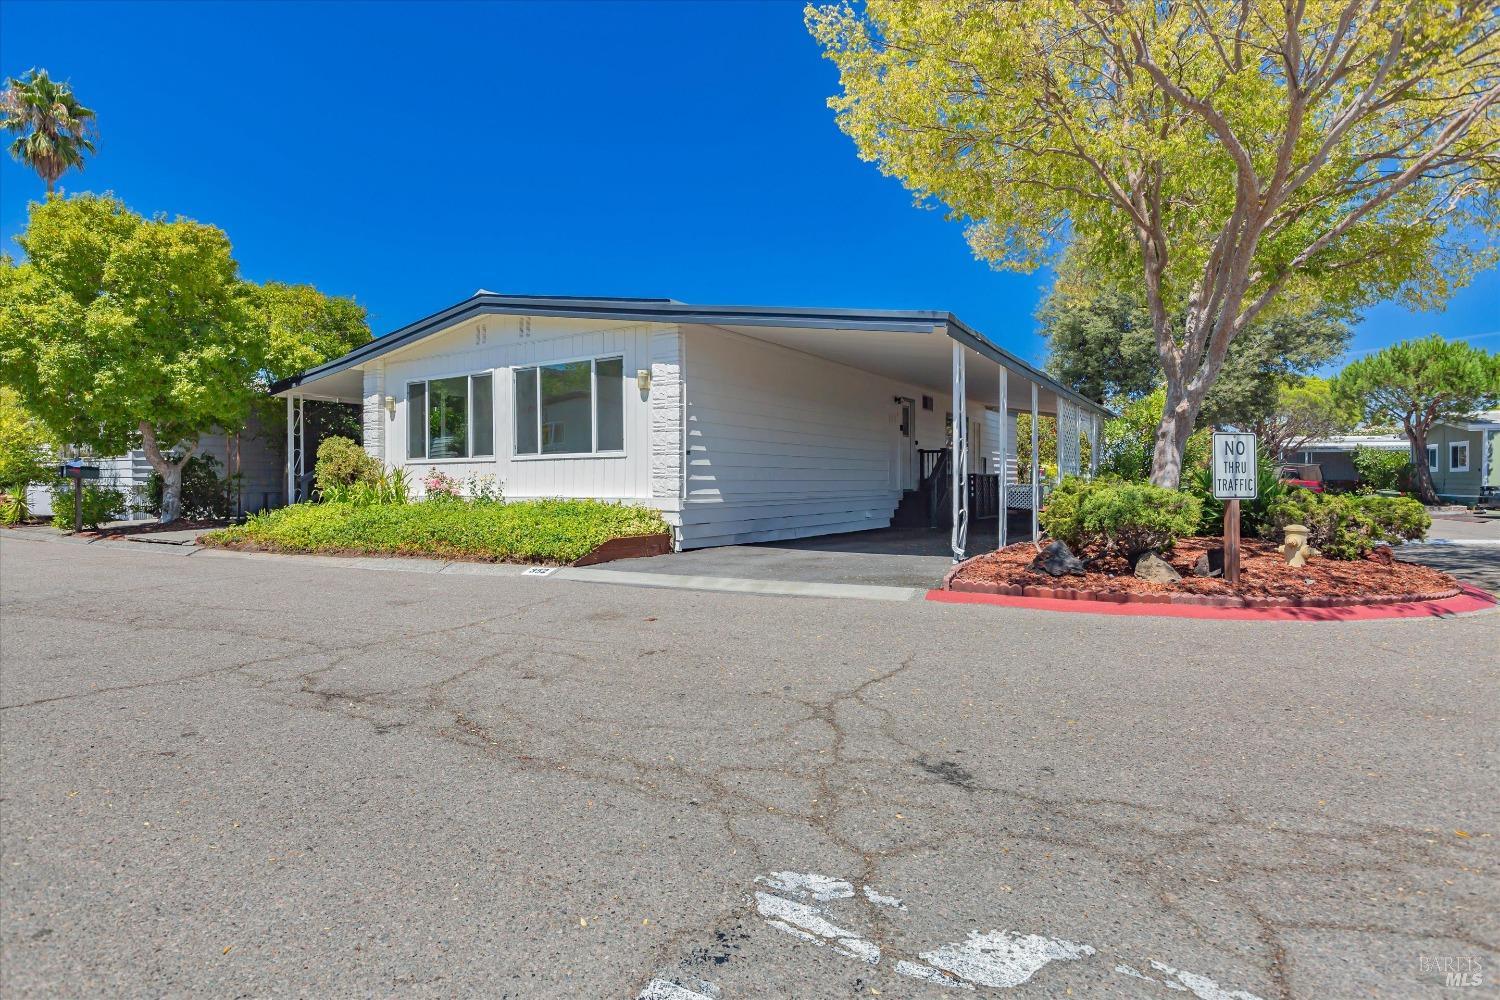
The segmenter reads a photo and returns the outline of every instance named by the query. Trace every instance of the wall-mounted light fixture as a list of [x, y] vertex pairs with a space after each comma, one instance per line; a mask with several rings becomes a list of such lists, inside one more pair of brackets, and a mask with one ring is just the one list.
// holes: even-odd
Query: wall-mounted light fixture
[[652, 380], [652, 372], [648, 369], [638, 369], [636, 375], [638, 389], [643, 392], [649, 392]]
[[396, 400], [394, 396], [387, 395], [384, 398], [385, 407], [389, 416], [394, 419], [396, 412]]

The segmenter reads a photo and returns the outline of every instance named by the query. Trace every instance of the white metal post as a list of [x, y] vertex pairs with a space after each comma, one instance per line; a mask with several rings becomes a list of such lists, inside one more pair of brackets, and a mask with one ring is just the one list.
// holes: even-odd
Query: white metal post
[[1040, 487], [1039, 480], [1039, 437], [1038, 386], [1033, 380], [1030, 385], [1031, 399], [1030, 456], [1030, 479], [1032, 490], [1031, 517], [1031, 537], [1034, 542], [1038, 538], [1039, 526]]
[[287, 396], [286, 401], [287, 405], [286, 420], [286, 505], [290, 506], [294, 501], [295, 486], [294, 461], [294, 404], [292, 396]]
[[952, 451], [950, 464], [952, 476], [952, 517], [951, 546], [954, 562], [962, 561], [965, 555], [968, 511], [967, 484], [969, 460], [969, 438], [966, 411], [966, 361], [963, 346], [954, 340], [952, 357], [953, 425]]
[[998, 547], [1003, 549], [1007, 544], [1008, 498], [1008, 486], [1005, 478], [1008, 460], [1008, 371], [1002, 364], [999, 368], [999, 386], [998, 403], [999, 407], [998, 434], [999, 438], [998, 461]]
[[1090, 478], [1097, 476], [1099, 453], [1102, 434], [1102, 422], [1098, 413], [1090, 412], [1090, 457], [1089, 468]]

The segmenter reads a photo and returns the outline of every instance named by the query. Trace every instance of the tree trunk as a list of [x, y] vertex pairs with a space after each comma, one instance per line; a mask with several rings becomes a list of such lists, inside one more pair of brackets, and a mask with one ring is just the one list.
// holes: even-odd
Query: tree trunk
[[1151, 482], [1155, 485], [1175, 489], [1180, 485], [1186, 444], [1193, 431], [1197, 415], [1202, 403], [1203, 392], [1184, 391], [1169, 384], [1164, 412], [1156, 433], [1152, 461]]
[[198, 446], [196, 441], [190, 443], [184, 442], [179, 445], [182, 453], [178, 461], [170, 462], [160, 449], [153, 426], [147, 421], [141, 421], [139, 425], [145, 456], [155, 472], [162, 478], [163, 492], [159, 523], [168, 524], [181, 517], [181, 494], [183, 470]]
[[1439, 503], [1432, 480], [1427, 455], [1427, 438], [1430, 428], [1424, 425], [1408, 425], [1406, 431], [1412, 446], [1413, 482], [1419, 499], [1425, 504], [1434, 505]]

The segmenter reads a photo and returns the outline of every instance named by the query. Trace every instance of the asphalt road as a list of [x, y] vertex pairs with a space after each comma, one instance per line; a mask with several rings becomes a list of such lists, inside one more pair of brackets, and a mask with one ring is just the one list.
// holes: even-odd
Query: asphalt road
[[[777, 997], [1194, 996], [1208, 1000], [1492, 995], [1500, 966], [1499, 613], [1448, 620], [1278, 624], [1058, 615], [989, 607], [745, 596], [535, 578], [380, 572], [298, 561], [190, 555], [132, 543], [66, 544], [0, 539], [0, 993], [7, 997], [190, 996]], [[1482, 977], [1479, 988], [1445, 991], [1443, 971]]]

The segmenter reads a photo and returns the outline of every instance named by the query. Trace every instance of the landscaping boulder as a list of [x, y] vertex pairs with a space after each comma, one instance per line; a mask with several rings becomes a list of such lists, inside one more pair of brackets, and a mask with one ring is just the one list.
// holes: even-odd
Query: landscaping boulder
[[1384, 565], [1390, 565], [1394, 560], [1393, 550], [1389, 543], [1379, 542], [1364, 554], [1364, 559]]
[[1220, 548], [1214, 548], [1206, 551], [1199, 557], [1194, 566], [1193, 572], [1196, 577], [1214, 578], [1223, 576], [1224, 568], [1224, 550]]
[[1134, 575], [1143, 580], [1156, 583], [1172, 583], [1180, 580], [1181, 576], [1169, 563], [1154, 552], [1148, 552], [1139, 558], [1135, 565]]
[[1037, 555], [1030, 565], [1031, 569], [1044, 572], [1054, 577], [1066, 575], [1085, 575], [1086, 570], [1084, 565], [1062, 541], [1054, 540], [1044, 547]]

